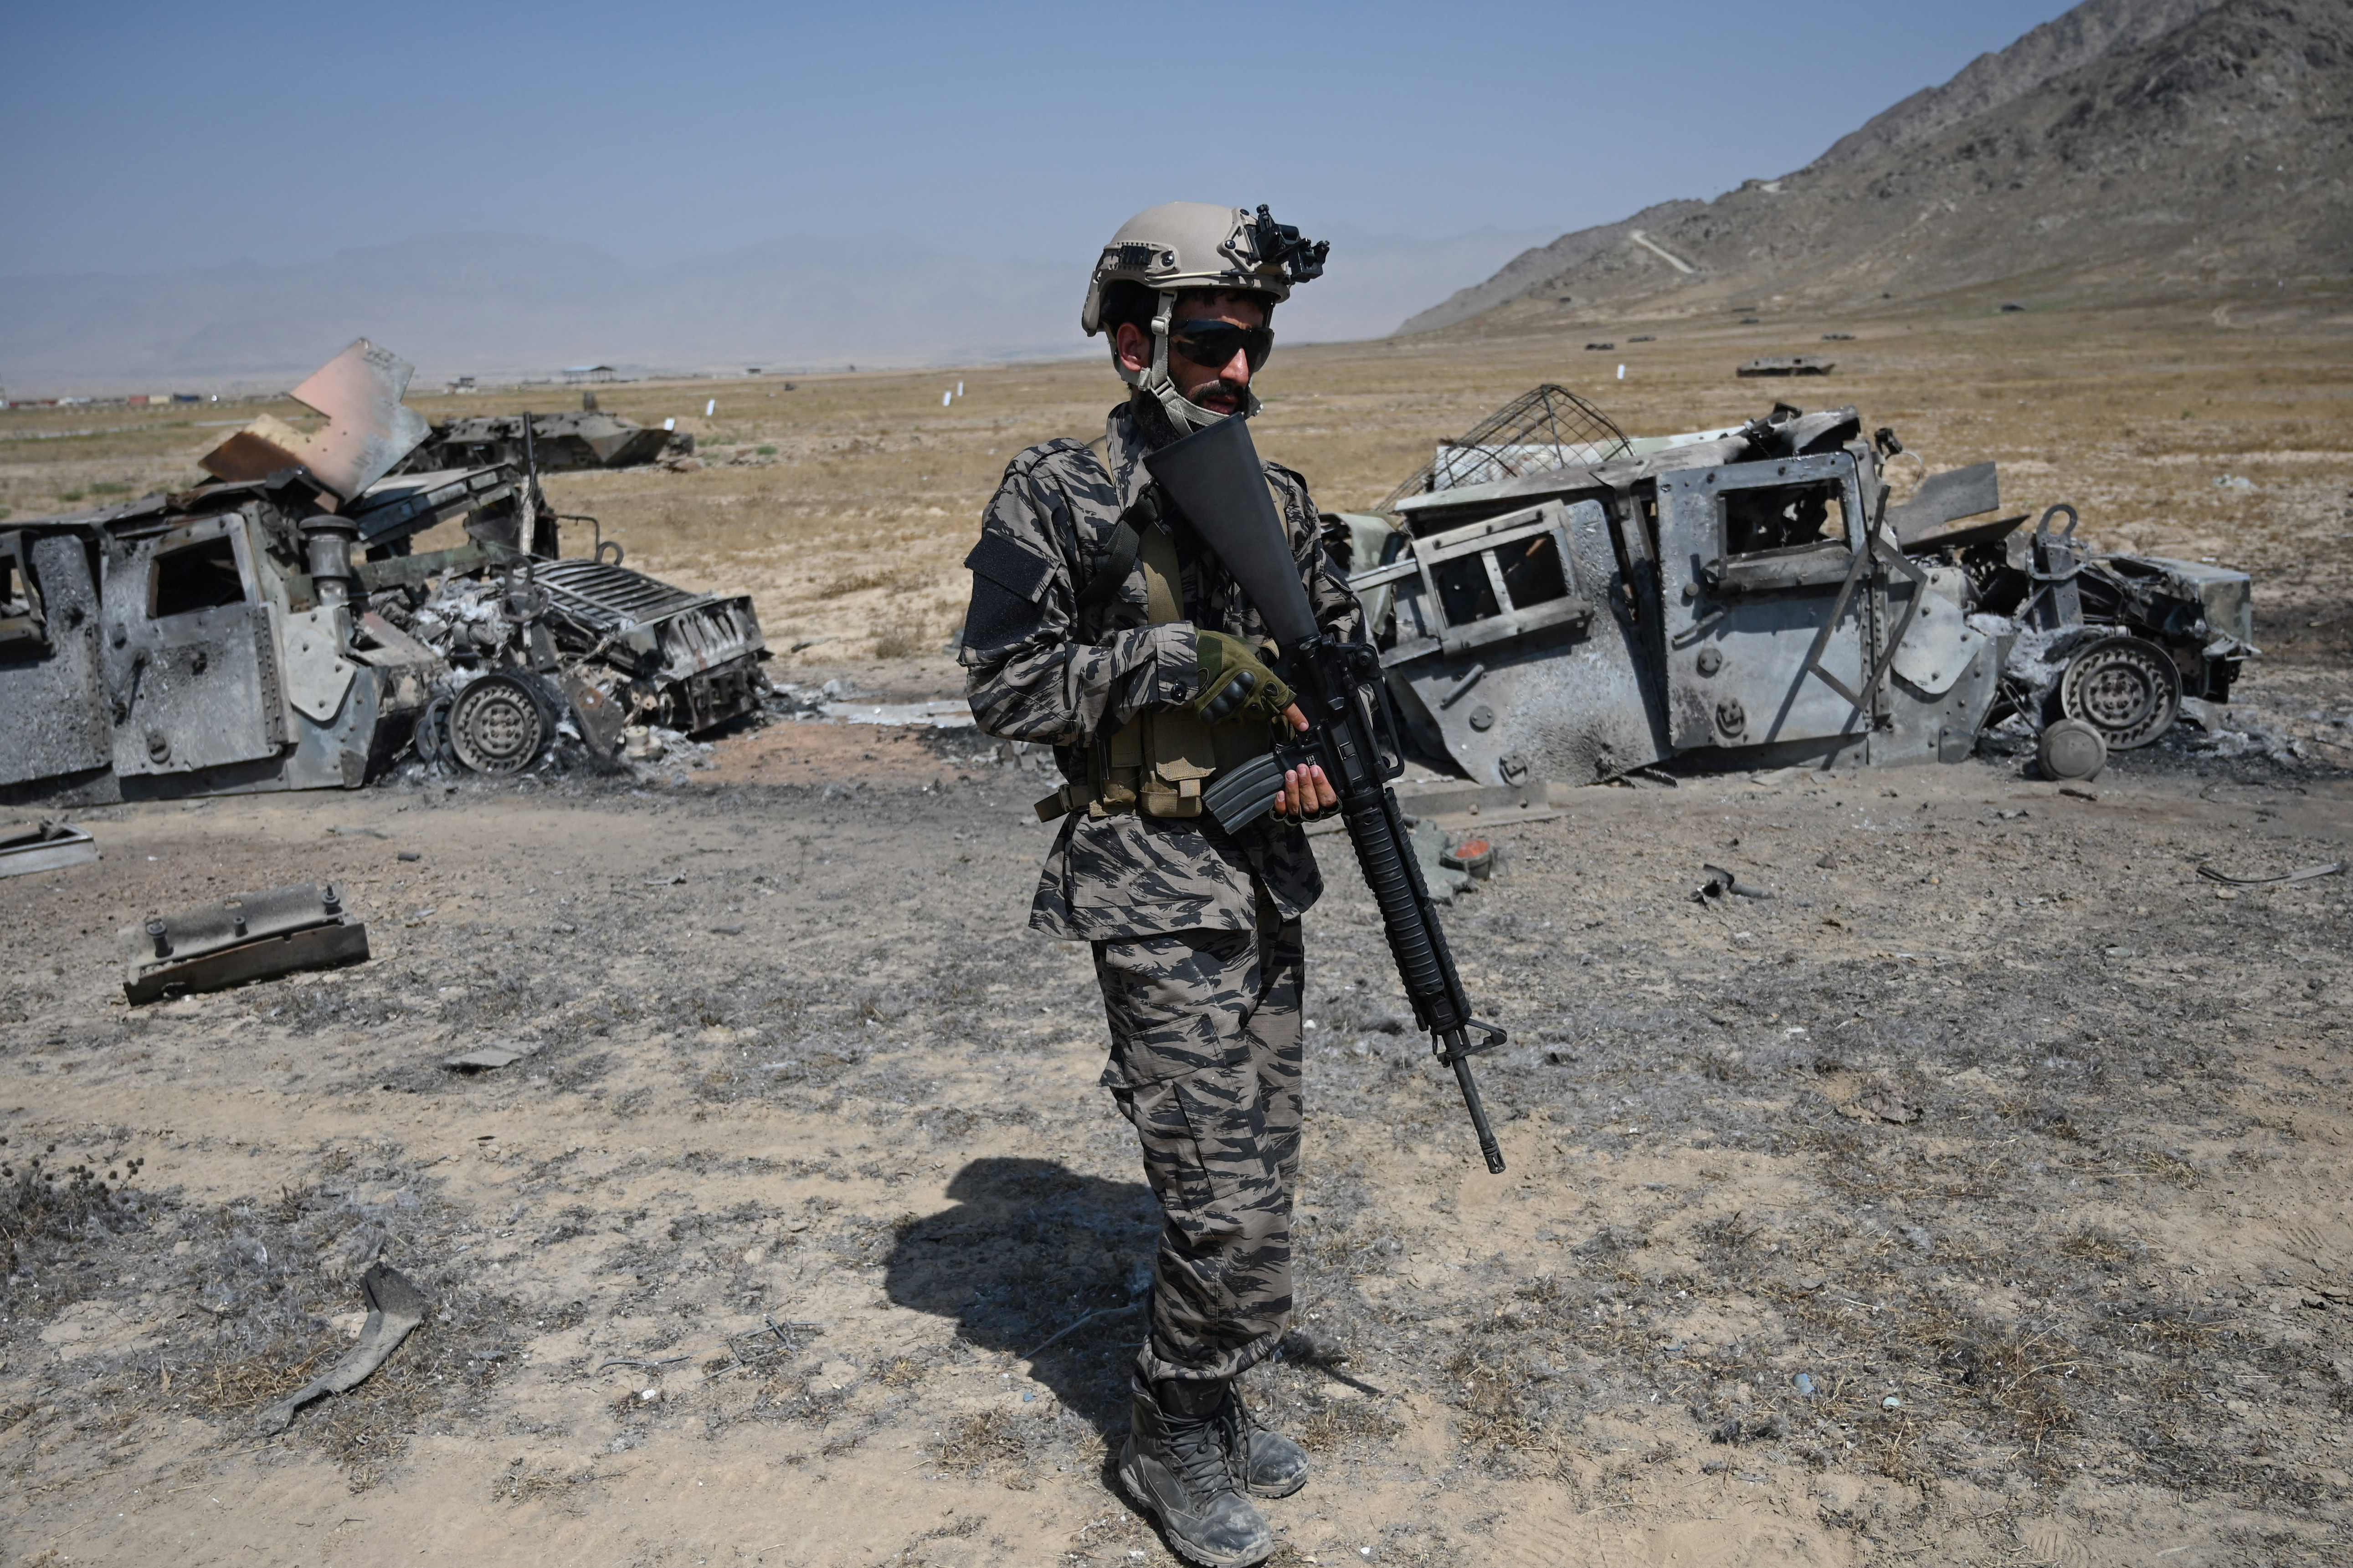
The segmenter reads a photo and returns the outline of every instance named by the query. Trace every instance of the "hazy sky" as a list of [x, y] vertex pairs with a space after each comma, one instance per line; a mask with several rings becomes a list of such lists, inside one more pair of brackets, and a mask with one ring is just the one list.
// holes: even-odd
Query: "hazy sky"
[[995, 256], [1068, 258], [1092, 250], [1132, 209], [1166, 198], [1270, 202], [1287, 222], [1427, 237], [1494, 227], [1561, 231], [1798, 167], [1875, 112], [2066, 8], [2057, 0], [1816, 0], [1812, 3], [1283, 5], [588, 4], [538, 9], [488, 5], [28, 5], [13, 9], [0, 70], [0, 273], [177, 270], [248, 258], [310, 258], [406, 235], [488, 229], [587, 241], [630, 262], [659, 262], [785, 235], [879, 236]]

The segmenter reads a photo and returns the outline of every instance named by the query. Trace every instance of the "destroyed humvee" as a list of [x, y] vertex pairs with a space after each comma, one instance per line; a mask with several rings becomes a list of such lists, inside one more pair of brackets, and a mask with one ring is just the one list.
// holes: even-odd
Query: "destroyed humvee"
[[[691, 595], [624, 568], [609, 542], [590, 559], [559, 559], [557, 522], [530, 470], [501, 464], [385, 477], [425, 435], [425, 421], [400, 403], [411, 367], [362, 339], [293, 391], [326, 422], [310, 435], [264, 415], [205, 456], [206, 483], [103, 510], [18, 521], [0, 530], [0, 800], [62, 804], [363, 784], [412, 747], [422, 760], [497, 773], [529, 765], [569, 723], [590, 749], [608, 755], [631, 721], [699, 731], [758, 709], [765, 647], [748, 597]], [[410, 552], [415, 536], [451, 521], [463, 522], [465, 543], [426, 555]]]
[[415, 472], [498, 465], [551, 472], [634, 467], [694, 453], [694, 436], [639, 425], [589, 406], [578, 411], [451, 418], [435, 423], [424, 439], [395, 472]]
[[2111, 750], [2149, 744], [2173, 723], [2185, 696], [2221, 701], [2252, 645], [2252, 600], [2245, 574], [2157, 558], [2094, 554], [2074, 540], [2073, 509], [2055, 507], [2026, 535], [2026, 515], [2001, 516], [1993, 463], [1931, 475], [1903, 505], [1890, 506], [1882, 466], [1904, 449], [1891, 430], [1867, 437], [1853, 408], [1807, 414], [1783, 404], [1743, 426], [1632, 438], [1572, 393], [1546, 384], [1496, 413], [1367, 514], [1334, 514], [1325, 524], [1382, 651], [1391, 693], [1417, 748], [1479, 782], [1513, 788], [1602, 780], [1672, 759], [1701, 766], [1880, 764], [1968, 757], [1988, 724], [2016, 713], [2033, 731], [2062, 717], [2089, 724]]

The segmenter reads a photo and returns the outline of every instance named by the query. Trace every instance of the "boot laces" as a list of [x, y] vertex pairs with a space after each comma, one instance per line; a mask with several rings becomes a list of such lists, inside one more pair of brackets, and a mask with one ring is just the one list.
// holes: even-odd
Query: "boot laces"
[[1203, 1500], [1219, 1491], [1241, 1488], [1241, 1451], [1247, 1436], [1239, 1400], [1230, 1395], [1219, 1410], [1201, 1418], [1174, 1418], [1166, 1422], [1169, 1454], [1188, 1490]]

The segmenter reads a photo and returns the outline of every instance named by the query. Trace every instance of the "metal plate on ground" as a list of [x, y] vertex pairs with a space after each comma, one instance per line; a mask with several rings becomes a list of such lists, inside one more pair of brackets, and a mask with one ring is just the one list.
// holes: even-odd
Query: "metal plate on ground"
[[45, 872], [91, 862], [100, 858], [97, 845], [89, 834], [69, 825], [47, 821], [0, 826], [0, 878]]
[[265, 890], [150, 918], [142, 925], [123, 928], [120, 934], [126, 954], [124, 989], [132, 1004], [216, 989], [302, 969], [328, 967], [364, 960], [369, 954], [365, 928], [344, 910], [336, 888], [306, 884]]

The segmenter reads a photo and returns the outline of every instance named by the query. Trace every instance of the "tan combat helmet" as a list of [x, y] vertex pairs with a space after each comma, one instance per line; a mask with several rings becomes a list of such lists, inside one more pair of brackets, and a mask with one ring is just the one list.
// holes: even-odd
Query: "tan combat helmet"
[[[1185, 289], [1244, 289], [1268, 297], [1269, 309], [1287, 298], [1293, 286], [1321, 276], [1329, 243], [1305, 241], [1296, 227], [1276, 223], [1263, 204], [1254, 216], [1245, 208], [1179, 201], [1148, 208], [1124, 224], [1103, 251], [1092, 275], [1080, 322], [1089, 336], [1106, 330], [1102, 312], [1104, 291], [1112, 283], [1133, 282], [1155, 292], [1157, 305], [1152, 321], [1153, 353], [1149, 369], [1138, 372], [1119, 367], [1123, 378], [1158, 400], [1180, 431], [1202, 427], [1220, 417], [1181, 396], [1167, 374], [1168, 330], [1177, 294]], [[1258, 411], [1254, 395], [1248, 411]]]

